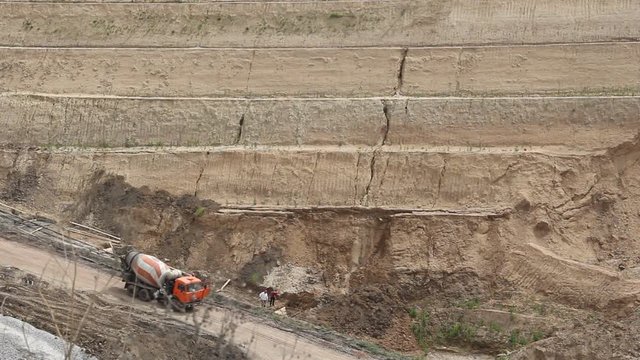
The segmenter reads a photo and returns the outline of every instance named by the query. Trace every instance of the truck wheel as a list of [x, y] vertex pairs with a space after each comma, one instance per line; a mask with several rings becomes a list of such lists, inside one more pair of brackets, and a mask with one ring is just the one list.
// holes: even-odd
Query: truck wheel
[[192, 305], [187, 305], [185, 308], [185, 312], [192, 312], [194, 310], [194, 306]]
[[135, 296], [134, 295], [135, 286], [131, 285], [132, 284], [127, 284], [125, 287], [125, 288], [129, 295]]
[[147, 302], [152, 300], [152, 296], [149, 290], [143, 288], [138, 290], [138, 298], [143, 301]]

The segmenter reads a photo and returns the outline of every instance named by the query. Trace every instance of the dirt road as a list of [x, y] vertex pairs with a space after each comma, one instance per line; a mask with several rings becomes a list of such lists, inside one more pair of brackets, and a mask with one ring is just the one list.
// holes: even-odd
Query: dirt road
[[22, 270], [42, 277], [42, 279], [56, 286], [65, 287], [71, 287], [75, 275], [75, 287], [79, 290], [96, 290], [100, 291], [106, 288], [117, 285], [120, 281], [115, 273], [112, 277], [107, 273], [103, 272], [82, 264], [70, 261], [48, 252], [37, 248], [20, 244], [15, 242], [0, 238], [0, 265], [18, 267]]
[[[212, 306], [201, 307], [196, 316], [207, 314], [208, 318], [202, 325], [203, 329], [214, 334], [219, 334], [224, 325], [231, 321], [238, 325], [231, 341], [249, 350], [248, 353], [251, 359], [279, 359], [283, 358], [310, 359], [354, 359], [355, 357], [330, 349], [328, 344], [318, 344], [302, 338], [297, 335], [241, 318], [230, 311]], [[120, 279], [116, 277], [82, 264], [77, 264], [41, 249], [20, 244], [0, 238], [0, 266], [13, 266], [42, 277], [46, 281], [54, 285], [68, 287], [73, 283], [74, 273], [76, 274], [75, 288], [79, 290], [103, 291], [106, 300], [121, 302], [132, 302], [124, 290], [120, 289]], [[186, 315], [172, 314], [186, 322], [193, 322]], [[145, 304], [136, 300], [136, 306], [142, 306], [155, 307], [155, 304]]]

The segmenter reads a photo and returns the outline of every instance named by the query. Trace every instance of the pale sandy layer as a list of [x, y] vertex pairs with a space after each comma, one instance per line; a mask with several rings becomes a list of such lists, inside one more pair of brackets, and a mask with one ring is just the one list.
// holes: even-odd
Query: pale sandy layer
[[327, 96], [392, 94], [397, 82], [396, 76], [401, 58], [402, 49], [358, 49], [226, 50], [100, 49], [32, 49], [0, 48], [0, 91], [34, 91], [56, 93], [78, 93], [146, 96], [231, 96], [254, 95], [276, 96], [282, 95]]
[[640, 43], [619, 43], [615, 44], [581, 45], [562, 45], [539, 47], [532, 46], [510, 47], [467, 47], [444, 49], [410, 49], [407, 55], [404, 72], [402, 92], [407, 95], [452, 94], [468, 93], [477, 95], [500, 94], [558, 93], [583, 94], [589, 93], [616, 94], [637, 93], [640, 89], [640, 68], [637, 64], [640, 57]]
[[66, 2], [42, 3], [0, 3], [0, 45], [49, 46], [125, 46], [282, 47], [366, 46], [385, 45], [432, 45], [510, 43], [542, 43], [608, 41], [623, 39], [636, 39], [640, 37], [640, 2], [625, 0], [590, 1], [570, 0], [565, 1], [503, 0], [466, 1], [461, 0], [425, 0], [421, 1], [383, 1], [251, 2], [247, 3], [205, 2], [185, 4], [113, 3], [70, 4]]
[[34, 92], [150, 96], [216, 96], [261, 96], [346, 97], [389, 96], [397, 93], [416, 96], [473, 94], [477, 96], [525, 94], [636, 94], [639, 90], [640, 68], [636, 65], [640, 55], [640, 43], [619, 43], [615, 44], [438, 48], [410, 48], [403, 63], [404, 50], [397, 48], [347, 49], [257, 49], [250, 50], [213, 49], [82, 49], [0, 48], [0, 91], [30, 91]]
[[565, 193], [549, 193], [549, 183], [562, 182], [564, 170], [580, 175], [585, 182], [593, 181], [596, 172], [589, 154], [548, 154], [525, 148], [504, 148], [499, 151], [480, 149], [451, 149], [447, 152], [432, 152], [416, 149], [410, 151], [383, 149], [379, 151], [363, 150], [328, 151], [285, 149], [250, 150], [241, 148], [182, 152], [149, 148], [125, 152], [89, 150], [43, 152], [25, 151], [4, 151], [0, 160], [0, 188], [10, 189], [19, 183], [24, 196], [43, 196], [35, 203], [48, 204], [55, 197], [57, 206], [70, 203], [91, 184], [91, 178], [98, 171], [125, 176], [126, 181], [136, 187], [146, 186], [153, 190], [164, 190], [176, 195], [189, 194], [216, 201], [224, 205], [256, 205], [297, 207], [320, 206], [354, 206], [439, 209], [444, 208], [497, 208], [512, 207], [523, 198], [545, 198], [551, 203], [560, 202]]
[[377, 146], [381, 144], [404, 146], [459, 146], [490, 147], [563, 146], [578, 149], [594, 149], [612, 146], [625, 140], [637, 132], [640, 122], [640, 97], [518, 98], [434, 98], [304, 99], [298, 98], [264, 99], [162, 99], [14, 95], [0, 97], [1, 118], [0, 144], [43, 146], [74, 146], [103, 148], [145, 146], [217, 146], [221, 145], [272, 146], [312, 145], [317, 146]]

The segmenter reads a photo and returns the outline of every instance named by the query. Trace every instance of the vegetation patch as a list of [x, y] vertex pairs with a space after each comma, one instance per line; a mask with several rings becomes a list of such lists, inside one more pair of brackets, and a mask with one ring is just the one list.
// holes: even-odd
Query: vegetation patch
[[480, 304], [480, 300], [479, 299], [474, 297], [474, 298], [463, 300], [456, 303], [456, 306], [461, 308], [470, 309], [474, 309], [478, 308]]
[[475, 337], [477, 333], [477, 326], [475, 325], [462, 322], [453, 322], [455, 323], [447, 324], [440, 328], [438, 332], [438, 336], [439, 342], [446, 344], [453, 343], [468, 343], [472, 341]]
[[430, 322], [430, 313], [426, 310], [420, 310], [416, 308], [409, 309], [409, 315], [414, 319], [411, 325], [411, 329], [414, 336], [418, 344], [423, 351], [427, 353], [429, 348], [430, 334], [429, 328]]

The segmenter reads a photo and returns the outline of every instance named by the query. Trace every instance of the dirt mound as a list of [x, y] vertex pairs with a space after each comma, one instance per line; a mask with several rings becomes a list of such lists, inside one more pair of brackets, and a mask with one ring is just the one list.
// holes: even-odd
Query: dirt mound
[[0, 282], [19, 284], [35, 287], [39, 289], [45, 289], [45, 290], [49, 287], [49, 283], [32, 274], [24, 272], [17, 268], [9, 266], [5, 266], [0, 269]]
[[336, 296], [327, 296], [320, 300], [322, 304], [318, 309], [318, 319], [322, 322], [344, 332], [355, 335], [364, 335], [379, 338], [383, 337], [399, 311], [403, 311], [397, 291], [392, 286], [364, 286], [353, 290], [348, 295]]
[[69, 217], [76, 221], [88, 223], [104, 229], [123, 238], [123, 240], [143, 251], [159, 252], [171, 256], [171, 260], [176, 261], [176, 265], [184, 265], [189, 255], [191, 244], [198, 239], [198, 219], [206, 213], [216, 211], [219, 205], [210, 200], [201, 200], [191, 195], [174, 196], [165, 191], [152, 191], [146, 187], [136, 188], [127, 183], [122, 176], [109, 175], [101, 171], [97, 171], [80, 198], [67, 212]]
[[281, 298], [285, 303], [287, 308], [299, 310], [306, 310], [314, 308], [318, 305], [319, 302], [313, 294], [308, 292], [301, 292], [299, 293], [286, 293], [282, 294]]
[[39, 177], [34, 166], [28, 166], [24, 172], [19, 171], [15, 169], [11, 171], [7, 174], [7, 185], [0, 195], [0, 199], [19, 202], [27, 199], [31, 191], [32, 191], [38, 186]]

